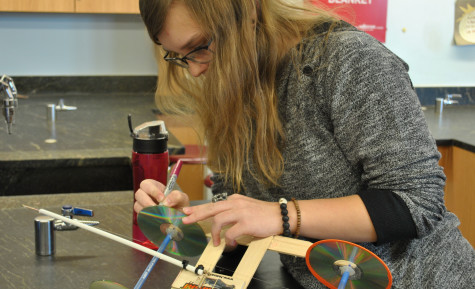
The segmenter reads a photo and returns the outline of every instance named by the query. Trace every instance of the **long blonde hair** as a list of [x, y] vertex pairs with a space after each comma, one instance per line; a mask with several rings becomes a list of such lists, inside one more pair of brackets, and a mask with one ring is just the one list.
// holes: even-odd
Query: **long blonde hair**
[[[208, 165], [212, 171], [223, 174], [227, 181], [231, 181], [234, 189], [238, 192], [242, 189], [242, 181], [243, 171], [249, 169], [249, 158], [252, 158], [255, 170], [249, 170], [255, 179], [266, 185], [278, 185], [278, 180], [283, 171], [283, 159], [281, 151], [284, 145], [285, 138], [277, 107], [276, 78], [279, 67], [289, 56], [290, 49], [317, 25], [326, 22], [335, 22], [335, 18], [325, 11], [312, 6], [294, 5], [287, 0], [140, 0], [140, 11], [150, 36], [156, 43], [156, 37], [162, 30], [169, 6], [175, 1], [180, 1], [184, 3], [206, 36], [213, 39], [215, 49], [214, 60], [210, 63], [205, 77], [192, 78], [187, 70], [168, 63], [158, 57], [160, 74], [156, 96], [158, 106], [164, 112], [184, 114], [195, 113], [201, 121], [207, 143]], [[158, 53], [163, 55], [163, 49], [157, 48]]]

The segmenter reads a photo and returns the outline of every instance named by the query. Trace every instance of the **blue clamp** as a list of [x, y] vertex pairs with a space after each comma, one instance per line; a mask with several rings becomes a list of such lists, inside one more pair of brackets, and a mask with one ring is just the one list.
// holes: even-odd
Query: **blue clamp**
[[[62, 208], [62, 215], [65, 217], [72, 219], [74, 215], [88, 216], [90, 217], [94, 216], [93, 210], [81, 208], [77, 208], [73, 207], [70, 205], [63, 205]], [[70, 230], [74, 230], [78, 229], [78, 227], [65, 222], [60, 220], [55, 220], [54, 227], [55, 230], [60, 231]], [[89, 221], [79, 220], [75, 219], [78, 221], [84, 224], [91, 226], [95, 226], [99, 224], [99, 221]]]
[[72, 218], [73, 215], [87, 216], [92, 217], [94, 216], [94, 214], [93, 210], [81, 208], [73, 207], [70, 205], [63, 205], [62, 210], [62, 214], [67, 217]]

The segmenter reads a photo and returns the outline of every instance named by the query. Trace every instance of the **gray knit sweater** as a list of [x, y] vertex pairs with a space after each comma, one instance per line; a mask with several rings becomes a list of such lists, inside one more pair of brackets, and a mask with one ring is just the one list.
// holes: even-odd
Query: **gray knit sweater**
[[[360, 244], [377, 255], [388, 265], [393, 277], [393, 288], [475, 288], [475, 251], [458, 230], [459, 219], [444, 206], [443, 191], [445, 180], [443, 170], [438, 164], [440, 155], [425, 122], [417, 96], [407, 73], [407, 65], [372, 37], [344, 24], [333, 31], [324, 50], [321, 45], [324, 35], [317, 33], [302, 43], [303, 56], [298, 73], [292, 61], [282, 68], [278, 85], [279, 107], [286, 137], [285, 147], [283, 151], [285, 170], [280, 181], [281, 186], [269, 189], [257, 183], [248, 172], [244, 176], [245, 194], [262, 200], [275, 201], [282, 197], [299, 199], [334, 198], [357, 194], [369, 189], [389, 191], [398, 196], [415, 227], [415, 238], [388, 241], [381, 244], [365, 243]], [[304, 259], [282, 255], [281, 260], [291, 274], [306, 288], [326, 288], [308, 271]], [[364, 202], [374, 223], [383, 218], [389, 228], [397, 227], [398, 217], [389, 209], [385, 212], [370, 213], [375, 209], [368, 202]], [[213, 194], [227, 189], [217, 175], [214, 179]], [[377, 230], [378, 240], [383, 234]]]

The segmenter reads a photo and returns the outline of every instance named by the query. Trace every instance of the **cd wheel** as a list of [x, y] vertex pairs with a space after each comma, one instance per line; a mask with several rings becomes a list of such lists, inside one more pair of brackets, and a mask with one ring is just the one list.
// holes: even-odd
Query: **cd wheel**
[[320, 241], [313, 244], [308, 250], [306, 256], [306, 260], [307, 266], [313, 275], [322, 283], [329, 288], [336, 289], [338, 288], [345, 272], [347, 272], [348, 280], [344, 288], [361, 289], [390, 289], [392, 282], [392, 276], [386, 264], [380, 258], [370, 251], [363, 247], [347, 241], [329, 239]]
[[203, 252], [207, 244], [207, 239], [201, 227], [197, 224], [183, 224], [182, 220], [186, 215], [175, 209], [163, 206], [150, 206], [152, 207], [147, 207], [140, 211], [137, 217], [138, 224], [141, 230], [148, 239], [159, 247], [167, 235], [171, 235], [171, 241], [164, 251], [180, 256], [198, 256]]

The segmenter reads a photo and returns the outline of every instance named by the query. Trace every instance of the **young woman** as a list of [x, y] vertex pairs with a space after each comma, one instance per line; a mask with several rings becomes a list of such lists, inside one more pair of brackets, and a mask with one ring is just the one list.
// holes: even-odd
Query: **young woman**
[[[213, 217], [212, 235], [214, 243], [218, 245], [221, 227], [231, 225], [225, 234], [227, 244], [233, 246], [237, 237], [244, 235], [263, 237], [280, 234], [295, 235], [310, 241], [333, 238], [357, 242], [372, 251], [386, 262], [393, 274], [393, 288], [471, 288], [475, 282], [475, 252], [457, 229], [459, 221], [444, 205], [443, 192], [445, 181], [443, 170], [438, 164], [440, 156], [426, 125], [417, 96], [407, 73], [408, 65], [370, 36], [314, 7], [298, 6], [282, 0], [140, 0], [141, 14], [150, 35], [161, 55], [159, 59], [160, 71], [157, 99], [161, 110], [176, 113], [195, 113], [203, 125], [207, 143], [208, 165], [214, 172], [213, 194], [221, 196], [224, 191], [230, 196], [223, 201], [191, 207], [185, 193], [174, 191], [164, 199], [163, 185], [151, 180], [144, 181], [136, 194], [135, 211], [162, 201], [169, 206], [182, 209], [188, 216], [182, 220], [186, 224]], [[291, 274], [306, 288], [325, 288], [310, 273], [303, 259], [282, 255], [281, 260]], [[284, 230], [279, 202], [280, 197], [288, 200], [289, 230]]]

